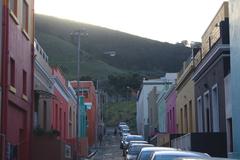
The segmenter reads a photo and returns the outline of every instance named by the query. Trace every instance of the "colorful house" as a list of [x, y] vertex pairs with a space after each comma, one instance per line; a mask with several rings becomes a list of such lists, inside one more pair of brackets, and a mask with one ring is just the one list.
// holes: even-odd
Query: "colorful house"
[[161, 78], [163, 87], [160, 91], [160, 93], [157, 100], [158, 114], [158, 129], [160, 133], [167, 133], [167, 108], [166, 97], [168, 92], [172, 85], [174, 85], [176, 82], [177, 74], [175, 73], [166, 73], [165, 77], [163, 77]]
[[[33, 96], [33, 63], [34, 25], [34, 0], [23, 1], [3, 0], [3, 9], [3, 21], [1, 21], [3, 25], [2, 40], [3, 38], [2, 45], [3, 49], [1, 61], [2, 65], [1, 70], [2, 75], [1, 79], [2, 89], [2, 113], [1, 137], [5, 136], [5, 144], [1, 145], [1, 155], [1, 159], [11, 159], [30, 160], [30, 141], [32, 130]], [[12, 153], [14, 154], [7, 154]]]
[[[188, 133], [195, 132], [196, 130], [196, 120], [195, 115], [196, 111], [195, 106], [194, 85], [194, 83], [191, 79], [194, 68], [194, 62], [191, 57], [194, 55], [190, 55], [192, 56], [186, 61], [184, 63], [182, 70], [178, 74], [178, 76], [176, 86], [176, 91], [177, 95], [176, 102], [176, 109], [177, 131], [182, 134], [184, 133]], [[198, 50], [199, 49], [194, 49], [193, 53], [195, 54]]]
[[150, 92], [148, 96], [148, 102], [149, 110], [148, 114], [149, 120], [149, 129], [150, 135], [151, 137], [155, 135], [158, 127], [158, 114], [157, 99], [159, 95], [159, 90], [158, 92], [156, 85]]
[[175, 85], [172, 85], [171, 87], [166, 94], [165, 98], [166, 104], [166, 110], [167, 118], [166, 117], [167, 124], [166, 122], [167, 128], [167, 133], [168, 133], [172, 134], [177, 133], [176, 120], [176, 94]]
[[144, 78], [141, 89], [138, 91], [138, 95], [136, 104], [137, 116], [136, 115], [137, 128], [138, 134], [144, 135], [145, 139], [148, 139], [150, 133], [149, 128], [149, 108], [148, 104], [149, 104], [148, 100], [149, 94], [155, 86], [156, 88], [156, 90], [161, 90], [164, 86], [163, 87], [163, 83], [160, 79], [156, 79], [146, 80]]
[[66, 81], [60, 69], [58, 68], [52, 68], [53, 79], [54, 85], [54, 92], [53, 92], [55, 97], [53, 100], [52, 105], [52, 109], [51, 114], [52, 112], [51, 119], [51, 128], [59, 132], [59, 139], [63, 141], [67, 140], [68, 138], [68, 117], [69, 113], [68, 108], [68, 100], [69, 102], [68, 93], [65, 85], [66, 83]]
[[35, 60], [34, 63], [34, 120], [33, 118], [34, 124], [34, 129], [40, 129], [40, 128], [46, 131], [50, 131], [51, 129], [51, 119], [52, 99], [54, 98], [53, 91], [53, 82], [51, 78], [52, 78], [52, 70], [49, 64], [48, 63], [48, 57], [40, 45], [37, 40], [35, 40], [34, 47]]
[[76, 125], [77, 119], [77, 98], [76, 93], [72, 86], [71, 87], [71, 83], [69, 80], [67, 84], [67, 89], [69, 97], [68, 106], [68, 115], [69, 113], [68, 120], [68, 138], [71, 139], [75, 139], [77, 137], [76, 132], [76, 127], [77, 123]]
[[232, 126], [228, 132], [230, 134], [232, 130], [232, 138], [231, 136], [228, 138], [232, 139], [233, 144], [232, 149], [228, 151], [231, 153], [232, 151], [232, 157], [240, 159], [240, 137], [239, 139], [240, 131], [239, 123], [240, 121], [240, 115], [239, 117], [240, 111], [239, 107], [240, 101], [240, 96], [239, 98], [240, 92], [240, 82], [239, 84], [240, 76], [240, 71], [239, 73], [240, 63], [239, 61], [240, 57], [240, 28], [239, 24], [240, 18], [240, 10], [239, 12], [240, 5], [240, 1], [238, 0], [230, 0], [230, 40], [231, 60], [231, 87], [230, 98], [231, 96], [230, 102], [231, 100], [232, 119], [229, 119], [230, 125], [232, 122]]
[[224, 81], [225, 77], [229, 74], [230, 70], [229, 32], [228, 7], [228, 2], [224, 2], [216, 15], [209, 26], [206, 30], [202, 37], [202, 47], [196, 55], [195, 58], [195, 71], [192, 78], [195, 83], [195, 95], [197, 111], [197, 132], [226, 132], [226, 123], [225, 100], [225, 96]]
[[[84, 104], [86, 105], [87, 109], [87, 131], [88, 143], [90, 147], [96, 143], [97, 137], [96, 139], [97, 133], [97, 125], [96, 120], [97, 116], [96, 101], [96, 91], [94, 85], [92, 81], [80, 81], [79, 86], [80, 84], [80, 87], [79, 94], [84, 97]], [[78, 86], [77, 81], [72, 81], [71, 84], [76, 91]]]

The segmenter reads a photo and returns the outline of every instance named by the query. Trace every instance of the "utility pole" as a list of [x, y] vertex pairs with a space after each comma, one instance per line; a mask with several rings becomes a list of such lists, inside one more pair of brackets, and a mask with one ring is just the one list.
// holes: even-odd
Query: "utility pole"
[[80, 134], [79, 129], [80, 129], [79, 124], [80, 119], [79, 118], [80, 112], [79, 114], [80, 105], [79, 107], [80, 103], [80, 62], [81, 46], [81, 36], [87, 36], [88, 34], [83, 30], [80, 30], [76, 31], [70, 34], [72, 35], [70, 36], [77, 37], [78, 41], [77, 54], [77, 93], [76, 91], [77, 97], [77, 114], [76, 112], [77, 118], [76, 127], [77, 143], [76, 149], [77, 151], [77, 160], [79, 160], [79, 154], [78, 156], [79, 148], [79, 141], [80, 137], [79, 132]]

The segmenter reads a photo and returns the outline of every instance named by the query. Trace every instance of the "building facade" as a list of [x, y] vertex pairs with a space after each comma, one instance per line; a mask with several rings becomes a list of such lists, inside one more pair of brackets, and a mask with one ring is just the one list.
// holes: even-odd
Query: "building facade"
[[226, 1], [222, 6], [205, 32], [202, 37], [202, 49], [196, 54], [195, 59], [197, 60], [195, 72], [193, 76], [193, 79], [195, 83], [195, 95], [197, 110], [197, 120], [198, 132], [226, 132], [226, 125], [225, 100], [225, 96], [224, 81], [225, 77], [229, 74], [230, 70], [229, 39], [229, 32], [228, 9], [228, 4]]
[[141, 88], [139, 92], [138, 91], [138, 96], [136, 104], [137, 109], [136, 123], [137, 121], [137, 128], [138, 134], [145, 135], [143, 136], [147, 139], [149, 135], [149, 119], [148, 115], [149, 108], [147, 99], [149, 94], [155, 86], [157, 91], [161, 90], [164, 86], [162, 85], [162, 81], [159, 79], [155, 79], [153, 80], [143, 80], [143, 83]]
[[172, 134], [177, 133], [176, 122], [176, 94], [175, 85], [173, 85], [166, 94], [165, 98], [166, 104], [166, 108], [167, 120], [166, 118], [167, 124], [166, 122], [167, 126], [167, 133], [168, 133]]
[[194, 83], [191, 79], [194, 67], [194, 63], [191, 59], [191, 58], [184, 62], [183, 68], [181, 73], [179, 71], [176, 86], [176, 91], [177, 95], [176, 100], [176, 118], [177, 132], [182, 134], [185, 133], [195, 132], [196, 130], [196, 125], [195, 110], [196, 112], [195, 105], [194, 87]]
[[55, 97], [52, 103], [52, 109], [51, 114], [52, 112], [51, 119], [51, 128], [59, 132], [59, 139], [63, 141], [66, 141], [68, 138], [68, 117], [69, 113], [68, 109], [69, 103], [68, 105], [69, 99], [69, 98], [66, 86], [66, 81], [60, 69], [58, 68], [52, 68], [52, 72], [54, 84], [54, 90], [53, 92]]
[[46, 131], [50, 131], [51, 129], [51, 117], [52, 99], [54, 98], [53, 93], [53, 92], [52, 70], [48, 63], [48, 57], [40, 45], [37, 40], [35, 40], [34, 47], [35, 60], [34, 63], [34, 128], [40, 128]]
[[240, 117], [239, 118], [240, 108], [239, 106], [240, 102], [240, 96], [239, 98], [240, 92], [240, 83], [239, 85], [240, 75], [239, 71], [240, 65], [239, 61], [240, 57], [240, 28], [239, 24], [240, 18], [240, 13], [239, 9], [240, 5], [240, 1], [236, 0], [230, 0], [230, 40], [231, 60], [231, 91], [230, 95], [231, 95], [232, 115], [232, 119], [233, 139], [233, 152], [232, 156], [235, 158], [240, 158], [240, 139], [239, 137], [240, 133], [240, 129], [239, 125]]
[[[6, 142], [1, 149], [2, 152], [1, 159], [12, 159], [17, 158], [21, 160], [30, 160], [30, 140], [32, 128], [33, 96], [33, 63], [34, 25], [34, 0], [22, 1], [15, 1], [11, 0], [9, 2], [5, 0], [3, 1], [3, 30], [2, 34], [3, 38], [2, 69], [2, 119], [1, 133], [6, 136], [5, 137]], [[17, 151], [12, 154], [6, 154], [14, 151]]]
[[148, 96], [148, 102], [149, 110], [148, 114], [149, 120], [149, 130], [151, 138], [155, 133], [158, 127], [158, 112], [157, 103], [157, 99], [159, 95], [159, 90], [158, 92], [157, 87], [153, 87], [152, 92], [151, 90]]
[[[84, 104], [86, 105], [87, 109], [87, 133], [89, 147], [95, 144], [97, 139], [97, 122], [96, 124], [97, 116], [97, 102], [96, 91], [94, 85], [92, 81], [80, 81], [80, 89], [79, 94], [84, 97]], [[71, 83], [74, 89], [76, 90], [77, 88], [77, 81], [72, 81]]]
[[69, 97], [68, 108], [68, 115], [69, 113], [68, 120], [68, 138], [71, 139], [75, 139], [77, 135], [76, 134], [76, 128], [77, 122], [76, 124], [77, 116], [77, 98], [76, 93], [72, 86], [70, 81], [68, 81], [67, 86], [68, 93]]

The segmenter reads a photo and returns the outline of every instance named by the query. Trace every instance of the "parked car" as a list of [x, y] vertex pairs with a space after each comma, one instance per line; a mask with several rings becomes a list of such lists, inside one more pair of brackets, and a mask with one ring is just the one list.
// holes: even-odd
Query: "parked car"
[[128, 128], [123, 128], [120, 132], [120, 136], [123, 136], [124, 133], [129, 133], [130, 131], [130, 129]]
[[122, 144], [123, 142], [123, 149], [127, 149], [130, 141], [144, 141], [144, 137], [140, 135], [129, 135], [123, 140]]
[[195, 158], [183, 157], [181, 158], [177, 158], [174, 160], [238, 160], [236, 159], [224, 158], [216, 157], [202, 158]]
[[120, 126], [124, 125], [128, 125], [127, 124], [126, 122], [119, 122], [118, 127], [120, 130]]
[[128, 146], [130, 147], [132, 144], [148, 144], [148, 142], [146, 141], [130, 141]]
[[147, 148], [142, 148], [142, 149], [137, 158], [137, 160], [149, 160], [149, 159], [154, 152], [157, 151], [167, 151], [171, 150], [173, 151], [178, 149], [167, 147], [149, 147]]
[[124, 130], [128, 130], [129, 132], [129, 126], [127, 125], [120, 125], [119, 127], [119, 131], [122, 132]]
[[154, 147], [154, 145], [150, 144], [133, 144], [130, 146], [129, 147], [126, 153], [127, 153], [126, 159], [129, 160], [136, 160], [136, 159], [142, 148], [150, 147]]
[[208, 154], [204, 153], [195, 152], [183, 151], [157, 151], [153, 153], [150, 160], [176, 160], [174, 159], [182, 157], [201, 158], [210, 158], [210, 156]]
[[120, 138], [120, 149], [123, 149], [123, 142], [126, 138], [129, 134], [130, 136], [130, 133], [123, 133], [121, 137]]

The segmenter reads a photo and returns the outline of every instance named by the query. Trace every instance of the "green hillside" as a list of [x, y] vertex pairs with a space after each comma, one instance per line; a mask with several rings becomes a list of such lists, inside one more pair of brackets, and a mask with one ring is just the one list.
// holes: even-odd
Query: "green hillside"
[[127, 122], [131, 130], [136, 130], [136, 105], [135, 101], [126, 101], [122, 102], [110, 104], [104, 108], [104, 122], [105, 122], [107, 126], [114, 127], [116, 127], [118, 123], [122, 121]]
[[[50, 58], [49, 59], [50, 64], [54, 66], [59, 66], [62, 70], [67, 78], [73, 80], [71, 79], [76, 79], [77, 68], [76, 65], [76, 60], [77, 54], [75, 46], [67, 41], [48, 34], [43, 33], [38, 36], [38, 38], [41, 42], [41, 44], [47, 52]], [[86, 52], [82, 51], [81, 53], [81, 57], [80, 70], [81, 76], [88, 76], [99, 79], [106, 79], [106, 77], [110, 74], [118, 74], [125, 73], [122, 71], [112, 66], [111, 66], [104, 62], [95, 58]], [[44, 39], [44, 41], [40, 40]]]
[[[76, 68], [76, 46], [70, 37], [70, 33], [79, 29], [85, 29], [88, 33], [88, 37], [83, 37], [81, 40], [81, 49], [84, 50], [82, 54], [83, 54], [81, 70], [82, 75], [90, 75], [96, 78], [104, 78], [108, 75], [116, 73], [121, 73], [131, 71], [146, 74], [154, 75], [159, 77], [159, 73], [170, 72], [177, 72], [181, 67], [184, 60], [189, 56], [191, 52], [189, 48], [187, 48], [180, 44], [176, 45], [152, 40], [128, 34], [121, 32], [100, 27], [52, 17], [40, 15], [36, 15], [36, 37], [49, 56], [50, 62], [53, 65], [60, 65], [62, 69], [68, 78], [75, 78]], [[112, 57], [104, 53], [108, 51], [116, 51], [116, 56]]]

